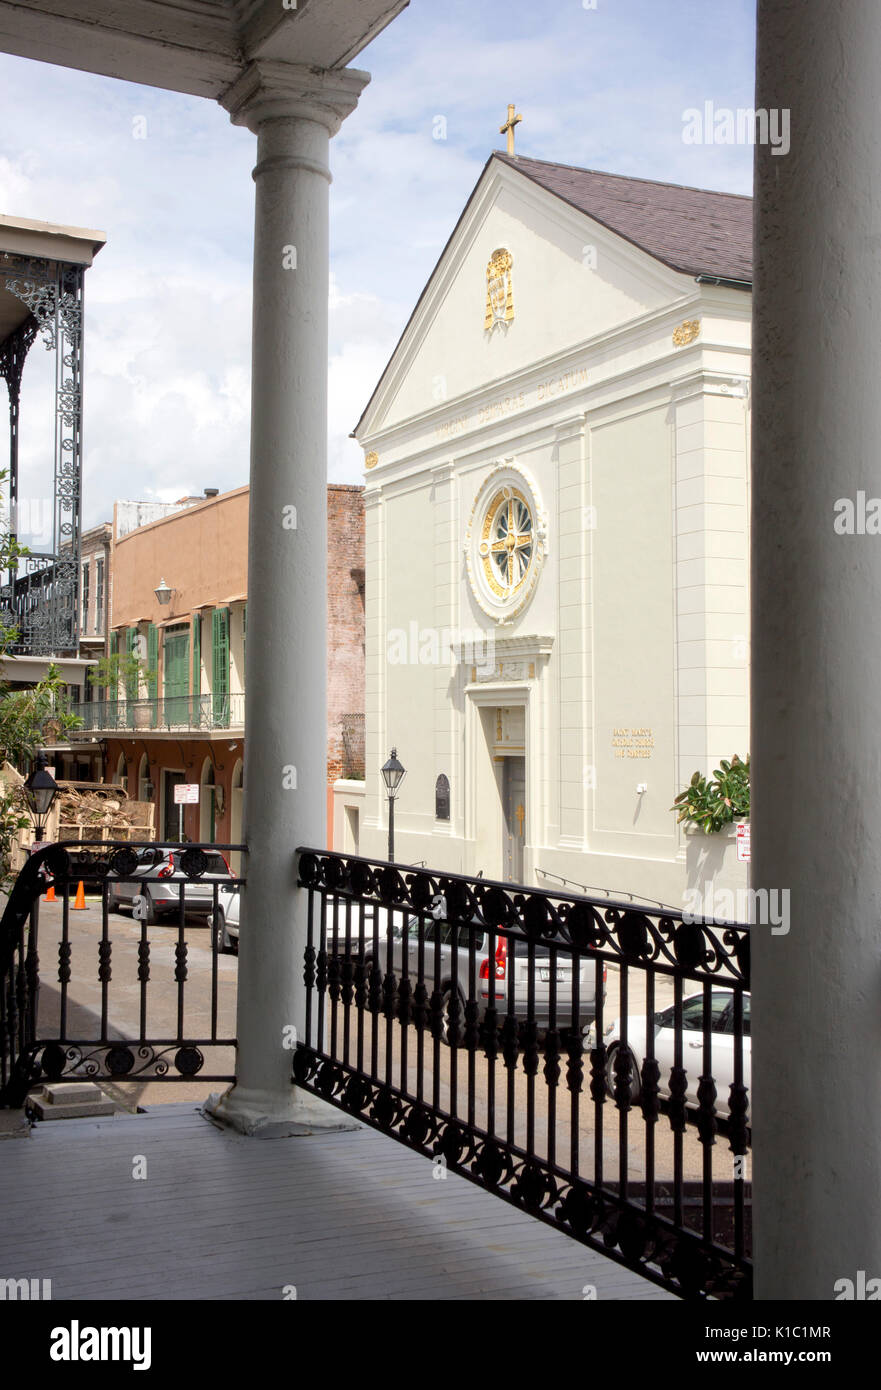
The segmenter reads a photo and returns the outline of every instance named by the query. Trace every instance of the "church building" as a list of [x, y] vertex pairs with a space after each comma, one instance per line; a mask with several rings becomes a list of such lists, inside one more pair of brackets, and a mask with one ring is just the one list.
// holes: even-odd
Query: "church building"
[[638, 894], [681, 906], [685, 890], [688, 835], [669, 808], [693, 773], [748, 750], [748, 542], [752, 200], [494, 152], [489, 159], [355, 431], [365, 453], [366, 571], [365, 781], [337, 783], [335, 843], [344, 850], [381, 859], [388, 854], [388, 804], [380, 770], [393, 746], [407, 771], [395, 804], [395, 860], [533, 885]]

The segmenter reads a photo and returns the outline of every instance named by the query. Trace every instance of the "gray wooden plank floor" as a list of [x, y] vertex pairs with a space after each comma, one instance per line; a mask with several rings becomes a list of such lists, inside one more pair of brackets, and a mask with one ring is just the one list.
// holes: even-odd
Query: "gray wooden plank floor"
[[[0, 1233], [0, 1277], [52, 1279], [52, 1300], [155, 1299], [278, 1300], [293, 1285], [299, 1300], [582, 1300], [584, 1285], [595, 1285], [597, 1300], [676, 1300], [664, 1291], [451, 1173], [437, 1181], [431, 1163], [369, 1128], [272, 1140], [247, 1139], [213, 1127], [188, 1102], [159, 1105], [144, 1114], [38, 1123], [30, 1138], [0, 1144], [0, 1176], [8, 1199]], [[146, 1179], [132, 1177], [138, 1155], [146, 1161]]]

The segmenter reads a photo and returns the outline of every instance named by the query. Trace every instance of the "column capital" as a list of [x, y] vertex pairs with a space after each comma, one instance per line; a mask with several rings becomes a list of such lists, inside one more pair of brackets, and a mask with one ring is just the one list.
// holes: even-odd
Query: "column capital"
[[252, 61], [220, 98], [220, 103], [229, 113], [233, 124], [246, 126], [256, 135], [266, 122], [289, 119], [312, 121], [324, 127], [330, 136], [336, 134], [343, 121], [356, 107], [360, 94], [370, 80], [370, 73], [352, 68], [326, 70], [300, 65], [263, 59]]

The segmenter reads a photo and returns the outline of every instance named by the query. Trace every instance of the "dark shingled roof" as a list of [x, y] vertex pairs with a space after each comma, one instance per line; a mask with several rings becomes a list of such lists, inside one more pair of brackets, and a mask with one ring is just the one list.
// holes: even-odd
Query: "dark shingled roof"
[[594, 171], [525, 157], [495, 153], [495, 157], [673, 269], [689, 275], [701, 275], [748, 282], [752, 280], [752, 198], [745, 196], [711, 191]]

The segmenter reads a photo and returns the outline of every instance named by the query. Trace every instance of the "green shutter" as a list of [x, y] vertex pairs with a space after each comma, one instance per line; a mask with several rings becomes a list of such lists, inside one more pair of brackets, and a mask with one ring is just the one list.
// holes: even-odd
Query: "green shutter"
[[158, 629], [156, 625], [151, 623], [148, 630], [147, 656], [148, 668], [148, 687], [149, 697], [155, 701], [158, 693]]
[[212, 636], [213, 710], [214, 722], [222, 726], [228, 724], [229, 666], [229, 608], [213, 609]]
[[[128, 701], [137, 700], [139, 693], [139, 682], [137, 672], [127, 676], [125, 683], [126, 687], [126, 697]], [[131, 656], [136, 656], [138, 632], [137, 627], [130, 627], [127, 632], [126, 652]]]
[[147, 652], [148, 674], [147, 679], [148, 695], [151, 702], [150, 711], [150, 719], [151, 727], [155, 727], [157, 719], [158, 673], [158, 629], [155, 624], [151, 623], [148, 629], [147, 640]]
[[177, 628], [165, 630], [163, 642], [164, 690], [164, 716], [166, 721], [180, 725], [188, 722], [190, 669], [189, 632], [185, 625], [183, 631]]
[[[201, 615], [195, 614], [192, 621], [192, 692], [194, 701], [198, 702], [201, 695]], [[198, 710], [198, 704], [194, 707]]]
[[[118, 700], [118, 680], [112, 679], [106, 689], [108, 701], [115, 705]], [[111, 659], [118, 655], [118, 633], [112, 630], [109, 636], [109, 654]]]

